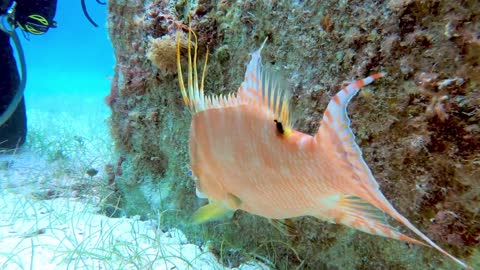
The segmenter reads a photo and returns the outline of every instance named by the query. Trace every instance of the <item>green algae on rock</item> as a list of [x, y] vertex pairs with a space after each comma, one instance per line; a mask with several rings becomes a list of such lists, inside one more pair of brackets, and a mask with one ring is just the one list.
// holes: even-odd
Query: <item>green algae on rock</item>
[[480, 266], [478, 251], [480, 225], [477, 221], [480, 207], [480, 191], [478, 187], [480, 151], [479, 44], [478, 40], [480, 4], [476, 1], [451, 1], [395, 0], [376, 3], [369, 1], [198, 1], [188, 7], [185, 1], [113, 1], [109, 1], [109, 29], [117, 60], [109, 103], [112, 109], [111, 130], [119, 152], [125, 157], [122, 176], [114, 178], [123, 197], [121, 208], [129, 210], [123, 214], [148, 216], [163, 211], [165, 224], [179, 227], [192, 239], [211, 241], [210, 247], [217, 252], [225, 264], [235, 264], [252, 257], [270, 260], [276, 268], [287, 269], [300, 265], [306, 269], [414, 269], [448, 268], [451, 264], [433, 250], [407, 246], [400, 242], [381, 239], [334, 225], [319, 223], [308, 217], [294, 220], [298, 232], [293, 239], [283, 235], [261, 218], [238, 212], [230, 222], [196, 227], [183, 224], [200, 204], [195, 197], [194, 183], [188, 176], [188, 146], [189, 115], [183, 108], [176, 75], [158, 69], [147, 57], [151, 39], [171, 39], [175, 34], [175, 21], [188, 25], [187, 13], [191, 15], [191, 26], [199, 37], [199, 57], [204, 58], [208, 46], [210, 59], [205, 86], [207, 93], [224, 94], [236, 91], [241, 82], [250, 53], [268, 36], [264, 58], [279, 72], [292, 75], [288, 78], [293, 95], [294, 113], [299, 116], [295, 127], [304, 132], [313, 134], [330, 98], [347, 82], [381, 70], [387, 71], [389, 76], [352, 101], [349, 111], [357, 141], [383, 192], [396, 208], [437, 243], [475, 268]]

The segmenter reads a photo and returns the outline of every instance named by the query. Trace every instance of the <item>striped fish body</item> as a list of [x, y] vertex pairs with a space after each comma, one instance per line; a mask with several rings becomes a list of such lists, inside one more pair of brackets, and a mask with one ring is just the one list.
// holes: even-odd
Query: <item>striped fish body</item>
[[[344, 224], [366, 232], [399, 239], [419, 244], [420, 242], [396, 232], [381, 223], [377, 224], [375, 219], [383, 219], [383, 214], [372, 210], [370, 203], [385, 211], [390, 211], [389, 205], [378, 190], [378, 186], [357, 149], [349, 130], [336, 129], [348, 127], [342, 122], [342, 117], [336, 117], [330, 112], [336, 112], [346, 97], [336, 96], [338, 101], [331, 101], [318, 133], [314, 137], [291, 129], [288, 135], [280, 134], [275, 121], [275, 116], [270, 110], [266, 110], [262, 100], [254, 99], [245, 94], [249, 81], [245, 81], [237, 97], [231, 96], [212, 102], [206, 101], [212, 108], [197, 112], [193, 115], [190, 133], [190, 154], [192, 171], [197, 180], [197, 190], [212, 201], [223, 202], [227, 209], [235, 210], [239, 209], [271, 219], [283, 219], [309, 215], [327, 221]], [[255, 80], [257, 75], [250, 75], [248, 80]], [[358, 91], [358, 85], [352, 84]], [[362, 80], [356, 84], [366, 82]], [[368, 82], [373, 81], [373, 76]]]
[[[245, 78], [237, 93], [226, 96], [205, 96], [203, 90], [204, 72], [199, 86], [196, 67], [197, 49], [195, 44], [193, 60], [191, 56], [192, 50], [188, 44], [188, 86], [184, 86], [180, 57], [180, 41], [177, 37], [177, 60], [180, 89], [185, 103], [193, 113], [190, 134], [190, 158], [192, 173], [197, 178], [197, 193], [209, 199], [209, 203], [194, 213], [193, 222], [200, 223], [228, 216], [238, 209], [270, 219], [282, 219], [310, 215], [326, 221], [342, 224], [368, 233], [433, 247], [465, 268], [468, 266], [438, 246], [412, 224], [394, 208], [382, 194], [376, 181], [364, 159], [354, 137], [346, 110], [350, 99], [365, 85], [384, 75], [379, 73], [357, 81], [338, 92], [329, 103], [324, 113], [318, 132], [313, 136], [296, 131], [291, 127], [289, 115], [289, 96], [282, 88], [275, 77], [262, 66], [260, 54], [263, 46], [253, 53], [245, 74]], [[386, 222], [385, 213], [409, 228], [424, 241], [419, 241], [401, 233]], [[193, 32], [189, 31], [189, 42]]]
[[289, 137], [282, 136], [278, 131], [273, 118], [268, 116], [262, 109], [254, 105], [243, 104], [238, 106], [203, 111], [195, 114], [192, 121], [190, 139], [191, 161], [192, 170], [197, 179], [197, 186], [200, 192], [204, 193], [208, 198], [218, 201], [227, 201], [232, 195], [242, 202], [237, 205], [229, 205], [234, 209], [239, 209], [268, 218], [279, 219], [310, 215], [319, 209], [321, 198], [337, 192], [328, 179], [340, 178], [331, 171], [327, 174], [321, 175], [315, 175], [320, 167], [328, 167], [331, 161], [321, 157], [320, 153], [313, 142], [313, 137], [296, 131]]

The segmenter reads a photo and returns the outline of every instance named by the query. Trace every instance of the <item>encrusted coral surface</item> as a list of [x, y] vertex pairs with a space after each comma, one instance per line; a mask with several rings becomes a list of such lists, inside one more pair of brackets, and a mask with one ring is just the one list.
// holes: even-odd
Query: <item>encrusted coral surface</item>
[[120, 162], [122, 174], [115, 177], [123, 214], [140, 214], [146, 217], [163, 212], [165, 224], [184, 228], [191, 239], [202, 242], [211, 241], [210, 249], [216, 250], [226, 264], [234, 264], [251, 257], [269, 259], [278, 269], [290, 269], [300, 265], [305, 269], [433, 269], [457, 267], [434, 250], [365, 234], [341, 226], [322, 223], [307, 217], [294, 220], [296, 231], [294, 236], [283, 236], [263, 219], [239, 212], [231, 221], [197, 226], [184, 225], [190, 214], [202, 203], [195, 198], [194, 183], [188, 176], [188, 133], [190, 118], [181, 98], [175, 67], [175, 42], [177, 23], [183, 23], [185, 34], [190, 13], [190, 25], [198, 35], [199, 54], [202, 64], [208, 46], [209, 60], [206, 84], [207, 93], [230, 93], [239, 87], [251, 52], [268, 38], [263, 54], [264, 60], [283, 76], [293, 95], [294, 114], [297, 120], [295, 128], [314, 135], [329, 99], [348, 82], [383, 70], [389, 75], [361, 91], [348, 107], [357, 141], [384, 194], [401, 213], [445, 249], [476, 267], [480, 267], [479, 251], [480, 231], [480, 5], [478, 1], [401, 0], [381, 1], [190, 1], [144, 1], [109, 0], [109, 29], [117, 60], [111, 94], [105, 100], [112, 109], [111, 131], [124, 162]]

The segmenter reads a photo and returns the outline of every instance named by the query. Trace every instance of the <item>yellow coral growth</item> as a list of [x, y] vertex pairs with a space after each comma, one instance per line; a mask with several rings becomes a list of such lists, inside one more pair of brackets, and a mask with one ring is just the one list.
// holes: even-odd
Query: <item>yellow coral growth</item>
[[[160, 38], [152, 39], [150, 42], [150, 46], [147, 53], [147, 58], [161, 71], [165, 73], [172, 74], [177, 71], [176, 56], [176, 46], [177, 46], [175, 38], [169, 35], [167, 35]], [[181, 32], [181, 47], [186, 49], [187, 40], [185, 34]]]

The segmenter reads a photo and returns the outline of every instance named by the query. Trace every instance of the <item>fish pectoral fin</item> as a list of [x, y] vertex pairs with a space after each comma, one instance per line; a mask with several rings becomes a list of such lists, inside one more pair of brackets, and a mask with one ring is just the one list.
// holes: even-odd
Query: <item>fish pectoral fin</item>
[[219, 201], [213, 201], [208, 204], [198, 209], [192, 216], [192, 224], [199, 224], [210, 221], [215, 221], [227, 219], [232, 218], [235, 211], [235, 209], [228, 208], [223, 202]]
[[426, 245], [425, 243], [405, 235], [400, 232], [396, 229], [388, 225], [387, 219], [385, 213], [366, 201], [356, 196], [344, 195], [339, 196], [337, 203], [338, 208], [332, 209], [335, 213], [334, 221], [336, 222], [367, 233], [395, 239], [419, 245]]

